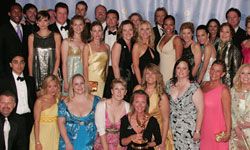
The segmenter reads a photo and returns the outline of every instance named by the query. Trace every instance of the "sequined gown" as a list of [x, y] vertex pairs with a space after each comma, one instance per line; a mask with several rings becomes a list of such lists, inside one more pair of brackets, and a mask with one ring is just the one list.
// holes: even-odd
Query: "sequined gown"
[[[59, 131], [57, 123], [57, 118], [58, 110], [57, 103], [46, 109], [41, 112], [40, 122], [40, 126], [39, 131], [40, 129], [39, 135], [39, 139], [43, 149], [46, 150], [56, 150], [58, 149], [59, 135]], [[36, 146], [34, 131], [34, 127], [33, 125], [32, 131], [30, 135], [30, 150], [35, 150], [35, 144]]]
[[[232, 105], [231, 103], [232, 109], [232, 129], [234, 129], [236, 126], [237, 121], [245, 121], [250, 122], [250, 93], [249, 91], [243, 92], [239, 92], [234, 88], [231, 89], [232, 101]], [[238, 150], [237, 145], [237, 140], [243, 146], [245, 146], [245, 142], [242, 140], [238, 140], [234, 131], [234, 130], [232, 130], [230, 142], [230, 150]], [[250, 128], [242, 129], [243, 133], [244, 132], [246, 138], [245, 139], [248, 144], [248, 145], [250, 149]], [[240, 98], [240, 95], [244, 95], [244, 98]]]
[[102, 97], [103, 95], [104, 88], [106, 79], [106, 72], [108, 60], [108, 53], [104, 51], [98, 52], [93, 52], [90, 45], [88, 44], [90, 52], [88, 63], [88, 73], [89, 81], [94, 81], [98, 82], [97, 92], [92, 92], [93, 95], [96, 95]]
[[[66, 131], [71, 143], [73, 146], [74, 150], [91, 150], [93, 149], [93, 145], [95, 141], [96, 135], [96, 131], [95, 120], [94, 118], [96, 106], [100, 99], [98, 96], [94, 96], [93, 104], [92, 109], [89, 113], [82, 117], [76, 116], [69, 111], [64, 101], [61, 101], [58, 106], [58, 117], [64, 117], [66, 124], [65, 122]], [[59, 150], [65, 150], [66, 145], [62, 137], [60, 135], [59, 142]]]
[[55, 61], [55, 43], [54, 34], [52, 31], [48, 36], [44, 37], [40, 36], [38, 33], [34, 33], [34, 39], [33, 46], [34, 44], [33, 53], [33, 59], [32, 64], [33, 62], [32, 72], [33, 70], [32, 74], [35, 79], [36, 83], [36, 87], [38, 91], [39, 90], [41, 86], [42, 82], [46, 76], [52, 74], [54, 69]]

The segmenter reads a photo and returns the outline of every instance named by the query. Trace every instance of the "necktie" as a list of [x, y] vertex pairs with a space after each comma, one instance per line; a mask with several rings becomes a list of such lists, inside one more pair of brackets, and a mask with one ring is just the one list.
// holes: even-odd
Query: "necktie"
[[24, 77], [22, 77], [18, 76], [17, 78], [18, 82], [20, 79], [20, 82], [24, 81]]
[[10, 127], [10, 125], [7, 116], [5, 119], [3, 131], [4, 131], [4, 135], [5, 145], [5, 149], [8, 150], [8, 142]]
[[113, 31], [108, 31], [108, 35], [112, 35], [110, 34], [115, 35], [116, 35], [117, 32], [116, 31], [112, 32]]
[[64, 30], [63, 29], [66, 31], [67, 30], [66, 26], [61, 26], [60, 30]]
[[16, 32], [20, 40], [21, 41], [22, 41], [23, 35], [21, 30], [21, 26], [19, 25], [17, 25], [17, 29]]

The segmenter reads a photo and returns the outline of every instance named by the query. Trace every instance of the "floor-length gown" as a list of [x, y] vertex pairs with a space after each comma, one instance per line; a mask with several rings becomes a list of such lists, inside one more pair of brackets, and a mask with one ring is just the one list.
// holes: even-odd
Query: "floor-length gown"
[[[155, 91], [150, 97], [149, 114], [157, 119], [158, 122], [161, 130], [162, 131], [163, 126], [162, 128], [163, 123], [162, 116], [159, 105], [160, 99], [157, 93]], [[167, 140], [165, 142], [166, 146], [166, 150], [174, 150], [173, 139], [171, 132], [171, 128], [169, 127], [167, 138]]]
[[[61, 101], [58, 106], [58, 117], [64, 117], [66, 122], [65, 125], [68, 137], [69, 137], [70, 141], [74, 148], [74, 150], [92, 150], [96, 136], [96, 129], [95, 122], [94, 118], [96, 105], [99, 101], [101, 99], [97, 96], [94, 96], [93, 104], [92, 109], [89, 113], [84, 116], [80, 117], [73, 114], [68, 110], [67, 106], [64, 101]], [[59, 150], [65, 150], [66, 145], [62, 137], [60, 135], [59, 142]]]
[[[157, 51], [159, 52], [160, 56], [160, 62], [159, 64], [161, 74], [162, 72], [164, 84], [171, 78], [172, 78], [174, 66], [176, 61], [176, 53], [174, 47], [173, 41], [176, 36], [175, 34], [174, 36], [172, 36], [170, 40], [162, 47], [162, 51], [159, 47], [159, 42], [157, 46]], [[160, 41], [164, 38], [164, 36], [163, 36]]]
[[55, 61], [55, 43], [54, 34], [52, 31], [48, 36], [44, 37], [40, 36], [38, 33], [34, 33], [34, 39], [33, 46], [34, 44], [33, 57], [33, 61], [32, 74], [35, 79], [36, 83], [36, 87], [38, 91], [39, 90], [42, 84], [42, 82], [46, 76], [52, 74], [54, 69]]
[[106, 79], [106, 72], [108, 60], [108, 53], [105, 51], [97, 52], [93, 52], [90, 45], [88, 44], [90, 52], [88, 63], [88, 73], [89, 81], [93, 81], [98, 82], [97, 92], [92, 92], [93, 95], [98, 95], [96, 96], [102, 97], [103, 95], [104, 88]]
[[243, 64], [250, 64], [250, 47], [247, 47], [242, 44], [242, 50], [241, 50], [243, 58]]
[[[57, 112], [58, 110], [57, 103], [46, 109], [41, 112], [39, 134], [39, 139], [43, 149], [46, 150], [56, 150], [58, 149], [59, 135], [59, 131], [57, 123]], [[32, 131], [30, 137], [30, 150], [35, 150], [36, 140], [35, 142], [34, 127], [33, 125]]]
[[222, 84], [209, 91], [203, 93], [204, 95], [204, 113], [202, 126], [201, 131], [201, 138], [200, 149], [203, 150], [228, 150], [229, 145], [228, 142], [217, 142], [216, 139], [216, 134], [226, 130], [226, 127], [224, 115], [222, 105], [222, 100], [221, 102], [222, 96], [222, 92], [225, 87], [226, 86]]
[[173, 99], [170, 93], [170, 90], [173, 85], [171, 82], [167, 82], [166, 88], [166, 92], [169, 96], [170, 106], [170, 124], [172, 131], [174, 142], [174, 144], [175, 150], [199, 150], [199, 142], [195, 141], [193, 141], [193, 135], [195, 131], [197, 112], [195, 106], [193, 102], [192, 97], [195, 92], [199, 87], [200, 86], [196, 83], [190, 83], [190, 85], [188, 89], [184, 92], [184, 94], [176, 99]]
[[[250, 91], [240, 92], [239, 92], [234, 88], [231, 89], [232, 101], [232, 128], [234, 129], [236, 126], [237, 121], [245, 121], [250, 122]], [[238, 140], [234, 131], [233, 129], [232, 132], [230, 142], [230, 150], [238, 150], [237, 145], [238, 143], [243, 146], [247, 146], [244, 144], [247, 143], [249, 148], [250, 148], [250, 128], [246, 128], [241, 130], [244, 132], [245, 138], [246, 143], [242, 140]], [[241, 98], [240, 99], [240, 95], [245, 95]]]

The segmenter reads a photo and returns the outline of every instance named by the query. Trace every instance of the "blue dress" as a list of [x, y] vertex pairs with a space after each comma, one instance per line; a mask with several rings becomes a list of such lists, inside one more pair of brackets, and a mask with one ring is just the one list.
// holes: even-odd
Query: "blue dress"
[[[67, 134], [74, 148], [74, 150], [92, 150], [96, 137], [96, 132], [97, 134], [94, 117], [96, 106], [100, 99], [98, 96], [94, 96], [93, 106], [91, 111], [90, 112], [90, 113], [83, 117], [79, 117], [74, 115], [70, 113], [64, 101], [61, 101], [58, 105], [58, 117], [64, 117], [66, 121], [66, 125], [65, 123]], [[66, 145], [62, 137], [60, 135], [59, 144], [59, 150], [65, 150]]]

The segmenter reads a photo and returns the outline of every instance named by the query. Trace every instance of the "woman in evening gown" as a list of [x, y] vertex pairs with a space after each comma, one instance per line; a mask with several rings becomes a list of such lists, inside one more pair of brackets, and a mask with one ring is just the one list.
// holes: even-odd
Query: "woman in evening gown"
[[174, 148], [177, 150], [199, 150], [200, 131], [202, 123], [203, 115], [203, 97], [202, 92], [198, 84], [194, 80], [192, 76], [191, 70], [191, 66], [187, 60], [181, 57], [176, 63], [174, 67], [174, 71], [172, 79], [167, 83], [166, 88], [166, 92], [169, 96], [170, 108], [170, 124], [173, 136], [174, 142]]
[[250, 17], [249, 15], [246, 19], [245, 23], [246, 27], [247, 40], [246, 38], [246, 40], [242, 42], [241, 47], [242, 45], [242, 50], [241, 50], [243, 57], [243, 64], [250, 64]]
[[75, 15], [71, 20], [69, 32], [69, 38], [63, 40], [62, 45], [62, 52], [61, 50], [62, 58], [62, 62], [63, 82], [63, 94], [67, 95], [68, 89], [68, 84], [70, 80], [73, 75], [78, 73], [83, 74], [83, 58], [82, 60], [83, 54], [83, 50], [85, 45], [84, 40], [84, 34], [83, 36], [85, 24], [83, 17]]
[[160, 71], [159, 67], [154, 64], [150, 64], [145, 67], [143, 74], [142, 81], [142, 85], [136, 85], [135, 90], [141, 89], [145, 91], [149, 96], [150, 105], [149, 106], [149, 113], [150, 115], [155, 117], [160, 125], [162, 140], [163, 141], [161, 145], [159, 145], [159, 148], [163, 150], [174, 150], [173, 139], [171, 132], [171, 129], [169, 129], [169, 101], [167, 96], [165, 93], [164, 89], [165, 85], [163, 81], [163, 77]]
[[34, 117], [35, 121], [30, 136], [30, 150], [57, 150], [58, 148], [59, 136], [59, 132], [57, 122], [58, 109], [57, 104], [60, 94], [60, 83], [58, 79], [55, 75], [50, 75], [45, 78], [42, 85], [41, 92], [41, 96], [36, 100], [34, 108]]
[[239, 69], [236, 74], [233, 81], [234, 85], [232, 89], [231, 88], [232, 102], [232, 133], [230, 141], [230, 150], [249, 150], [250, 148], [250, 64], [243, 64]]
[[135, 85], [137, 84], [141, 84], [143, 71], [146, 65], [150, 63], [154, 63], [154, 64], [158, 65], [160, 61], [159, 54], [154, 48], [154, 33], [151, 24], [147, 21], [142, 21], [139, 26], [138, 31], [138, 36], [135, 44], [134, 45], [132, 52], [132, 57], [133, 67], [135, 75]]
[[[210, 81], [204, 82], [202, 84], [202, 89], [204, 96], [204, 114], [202, 126], [201, 131], [201, 139], [200, 150], [228, 150], [229, 143], [228, 142], [231, 132], [231, 101], [229, 88], [220, 81], [225, 74], [225, 63], [217, 59], [212, 65], [210, 69]], [[225, 132], [223, 136], [219, 137], [223, 132]]]
[[57, 33], [52, 32], [48, 29], [49, 23], [49, 19], [50, 17], [47, 11], [39, 11], [37, 15], [37, 26], [39, 27], [39, 31], [35, 33], [30, 34], [28, 40], [28, 63], [29, 75], [34, 77], [36, 82], [36, 90], [40, 90], [42, 82], [46, 76], [51, 74], [58, 75], [58, 70], [60, 62], [60, 56], [61, 38], [59, 34]]
[[165, 33], [160, 40], [157, 46], [157, 51], [159, 52], [160, 56], [160, 63], [159, 65], [161, 73], [163, 76], [164, 85], [171, 77], [172, 77], [174, 65], [176, 61], [180, 58], [181, 58], [183, 50], [183, 47], [181, 39], [178, 35], [175, 35], [175, 19], [173, 16], [169, 15], [164, 18], [163, 27]]
[[92, 91], [91, 93], [98, 96], [102, 97], [103, 95], [105, 83], [107, 75], [107, 68], [109, 57], [109, 46], [102, 41], [103, 35], [103, 30], [102, 25], [98, 22], [96, 21], [91, 24], [91, 26], [90, 30], [92, 39], [90, 43], [85, 46], [84, 51], [84, 74], [86, 78], [86, 80], [95, 84], [97, 84], [97, 88], [96, 91]]
[[58, 124], [60, 132], [59, 145], [59, 150], [71, 149], [78, 150], [92, 150], [93, 148], [96, 137], [96, 133], [95, 118], [94, 120], [96, 106], [100, 99], [98, 96], [91, 95], [88, 91], [89, 89], [85, 79], [81, 74], [77, 74], [72, 77], [70, 82], [69, 89], [69, 97], [66, 99], [61, 101], [58, 106]]
[[126, 84], [125, 80], [121, 79], [114, 79], [111, 84], [111, 90], [112, 96], [111, 98], [101, 102], [97, 104], [95, 116], [95, 120], [99, 136], [97, 136], [97, 137], [94, 148], [96, 150], [123, 150], [127, 149], [125, 147], [121, 147], [119, 142], [120, 126], [121, 123], [120, 120], [124, 115], [128, 113], [130, 109], [130, 105], [124, 100], [123, 99], [126, 93]]

